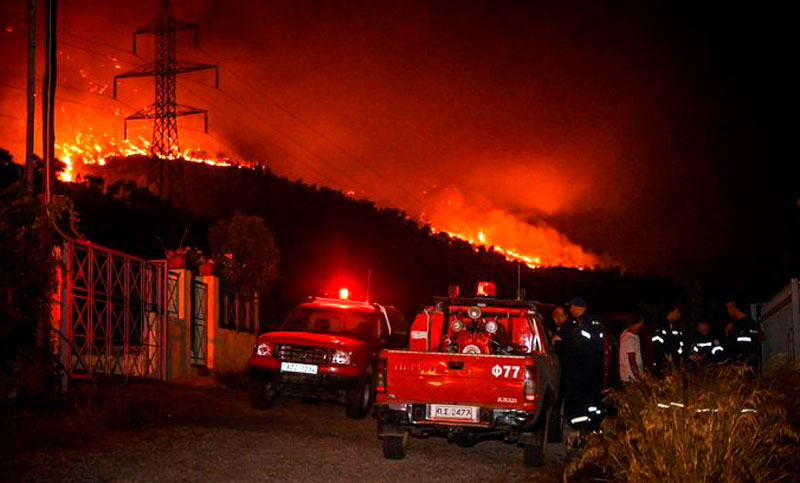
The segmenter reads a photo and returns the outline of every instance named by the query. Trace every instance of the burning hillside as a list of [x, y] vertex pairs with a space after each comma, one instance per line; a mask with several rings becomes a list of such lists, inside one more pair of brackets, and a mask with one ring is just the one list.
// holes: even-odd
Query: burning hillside
[[[70, 182], [76, 181], [81, 174], [86, 172], [88, 166], [104, 166], [109, 158], [115, 157], [140, 156], [150, 156], [150, 142], [139, 136], [139, 144], [127, 140], [117, 141], [106, 134], [98, 137], [91, 134], [85, 135], [79, 133], [73, 142], [56, 143], [56, 153], [65, 166], [64, 170], [58, 173], [58, 177], [61, 181]], [[230, 166], [232, 161], [223, 155], [216, 158], [208, 157], [203, 150], [187, 149], [182, 152], [180, 158], [190, 162], [202, 163], [214, 166]]]
[[[433, 100], [447, 97], [426, 90], [443, 85], [449, 94], [460, 90], [447, 87], [452, 82], [426, 82], [421, 91], [411, 86], [403, 92], [418, 92], [420, 99], [387, 96], [397, 85], [394, 79], [387, 86], [370, 65], [363, 77], [366, 85], [349, 90], [348, 83], [336, 75], [338, 62], [328, 65], [321, 60], [342, 47], [348, 54], [342, 58], [361, 58], [361, 52], [349, 52], [351, 46], [324, 44], [326, 55], [286, 46], [303, 70], [285, 72], [280, 79], [265, 79], [265, 85], [249, 83], [251, 65], [238, 62], [232, 53], [241, 51], [236, 42], [215, 40], [214, 16], [203, 17], [204, 8], [192, 9], [185, 3], [177, 15], [203, 19], [208, 25], [203, 34], [210, 51], [195, 48], [180, 40], [180, 54], [200, 61], [219, 63], [223, 68], [221, 90], [213, 89], [208, 76], [181, 76], [176, 101], [207, 107], [211, 117], [206, 134], [197, 120], [180, 121], [180, 146], [200, 146], [204, 149], [180, 149], [181, 159], [209, 166], [255, 167], [261, 163], [236, 162], [220, 152], [239, 159], [263, 159], [276, 174], [341, 191], [351, 198], [367, 198], [380, 207], [398, 207], [420, 223], [473, 245], [490, 247], [510, 260], [520, 261], [533, 268], [548, 266], [592, 267], [604, 264], [604, 260], [570, 240], [538, 216], [567, 212], [585, 194], [583, 177], [569, 170], [575, 156], [545, 147], [512, 149], [518, 141], [500, 136], [475, 136], [484, 129], [484, 114], [478, 131], [471, 130], [472, 113], [460, 114], [439, 108]], [[113, 77], [140, 65], [142, 59], [129, 51], [129, 34], [152, 16], [153, 11], [129, 8], [130, 20], [121, 22], [120, 7], [81, 1], [64, 7], [66, 19], [60, 39], [56, 129], [56, 154], [66, 166], [59, 179], [69, 182], [89, 174], [102, 176], [110, 159], [150, 157], [152, 123], [132, 123], [125, 141], [118, 137], [126, 118], [154, 99], [150, 81], [129, 79], [116, 100], [111, 98]], [[22, 160], [24, 121], [19, 117], [16, 128], [0, 134], [0, 143]], [[23, 112], [22, 95], [0, 97], [0, 105], [8, 112]], [[438, 189], [428, 181], [458, 171], [459, 178]], [[22, 88], [23, 74], [7, 73], [9, 86]], [[512, 130], [501, 128], [504, 133], [521, 130], [526, 138], [536, 130], [517, 123]], [[282, 57], [269, 63], [277, 73], [288, 58]], [[492, 102], [454, 103], [460, 105], [492, 105], [497, 99], [492, 88]], [[17, 27], [9, 40], [25, 43]], [[141, 53], [149, 52], [151, 40], [143, 39]], [[273, 54], [250, 47], [249, 52], [268, 57]], [[280, 36], [262, 45], [284, 42], [287, 37]], [[590, 137], [575, 135], [562, 144]], [[463, 156], [462, 152], [481, 153], [477, 158]], [[339, 100], [346, 100], [346, 111], [340, 110]], [[346, 69], [346, 79], [354, 78], [352, 69]], [[592, 160], [603, 156], [589, 150]], [[82, 15], [88, 9], [98, 16]], [[476, 149], [473, 142], [487, 141]], [[526, 189], [516, 189], [521, 179]], [[420, 61], [415, 51], [414, 66]], [[110, 24], [102, 19], [116, 19]]]
[[[532, 268], [551, 266], [563, 266], [581, 268], [590, 268], [604, 264], [602, 259], [573, 243], [553, 228], [543, 223], [533, 224], [521, 221], [501, 209], [489, 207], [477, 209], [467, 201], [462, 193], [454, 189], [449, 189], [435, 195], [429, 195], [430, 208], [413, 216], [422, 224], [429, 224], [435, 232], [445, 233], [451, 237], [465, 241], [476, 247], [480, 246], [491, 247], [510, 261], [519, 261]], [[77, 135], [73, 142], [57, 143], [57, 153], [66, 166], [64, 171], [59, 174], [59, 179], [66, 182], [79, 181], [85, 175], [105, 177], [107, 164], [112, 158], [128, 164], [149, 156], [149, 144], [144, 138], [139, 138], [139, 145], [128, 140], [119, 142], [106, 135], [98, 137], [91, 135]], [[257, 163], [235, 163], [226, 156], [209, 157], [201, 150], [188, 150], [183, 151], [182, 159], [189, 162], [224, 167], [235, 165], [242, 167], [252, 167]], [[114, 178], [125, 177], [138, 170], [133, 166], [122, 168], [118, 166]]]

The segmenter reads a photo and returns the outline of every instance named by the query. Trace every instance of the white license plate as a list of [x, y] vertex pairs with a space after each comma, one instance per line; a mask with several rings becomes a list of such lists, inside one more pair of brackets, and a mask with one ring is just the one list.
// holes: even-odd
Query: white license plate
[[288, 362], [282, 362], [280, 367], [281, 372], [288, 372], [308, 374], [318, 374], [318, 369], [317, 365], [296, 363]]
[[432, 404], [427, 406], [428, 420], [441, 421], [479, 422], [479, 414], [479, 407], [473, 406], [447, 405]]

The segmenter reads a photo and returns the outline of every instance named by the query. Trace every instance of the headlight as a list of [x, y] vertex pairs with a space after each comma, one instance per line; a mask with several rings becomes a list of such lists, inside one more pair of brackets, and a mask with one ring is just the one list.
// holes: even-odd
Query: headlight
[[495, 334], [498, 330], [498, 326], [497, 322], [493, 321], [489, 321], [485, 323], [484, 328], [487, 332], [491, 334]]
[[330, 361], [334, 364], [345, 365], [350, 365], [353, 361], [353, 351], [342, 351], [338, 350], [334, 352], [334, 353]]
[[266, 342], [262, 342], [257, 345], [256, 350], [257, 355], [262, 356], [267, 356], [271, 355], [272, 351], [272, 346]]
[[451, 328], [454, 332], [458, 332], [462, 330], [464, 326], [463, 322], [458, 319], [454, 319], [451, 323]]

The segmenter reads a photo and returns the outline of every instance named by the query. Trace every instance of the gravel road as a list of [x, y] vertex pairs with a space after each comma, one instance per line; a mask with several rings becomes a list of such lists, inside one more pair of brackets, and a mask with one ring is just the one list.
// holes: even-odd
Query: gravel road
[[132, 429], [111, 429], [85, 440], [78, 435], [75, 440], [59, 446], [18, 453], [0, 472], [0, 479], [11, 481], [272, 481], [307, 482], [370, 481], [374, 482], [539, 481], [559, 481], [566, 456], [562, 445], [549, 445], [547, 454], [550, 463], [543, 469], [527, 469], [522, 465], [522, 449], [499, 442], [483, 442], [469, 449], [449, 444], [442, 438], [413, 439], [405, 460], [393, 461], [383, 458], [372, 417], [357, 421], [345, 418], [343, 406], [331, 403], [312, 403], [291, 399], [279, 399], [270, 411], [251, 410], [245, 393], [218, 386], [183, 388], [163, 385], [158, 393], [159, 403], [146, 407], [147, 412], [158, 415], [147, 419], [148, 423]]

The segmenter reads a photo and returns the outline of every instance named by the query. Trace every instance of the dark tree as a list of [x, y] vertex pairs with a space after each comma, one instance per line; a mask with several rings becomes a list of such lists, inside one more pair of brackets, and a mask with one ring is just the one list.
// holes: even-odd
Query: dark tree
[[279, 252], [270, 229], [265, 224], [262, 217], [243, 215], [237, 212], [230, 220], [220, 220], [209, 231], [209, 240], [213, 255], [217, 263], [216, 267], [221, 277], [228, 287], [246, 296], [254, 294], [266, 294], [278, 277]]

